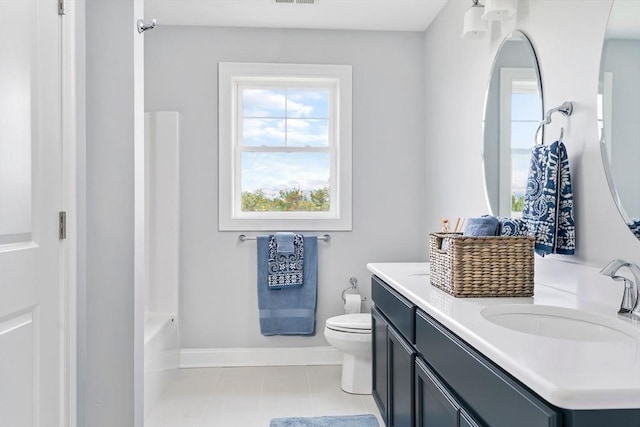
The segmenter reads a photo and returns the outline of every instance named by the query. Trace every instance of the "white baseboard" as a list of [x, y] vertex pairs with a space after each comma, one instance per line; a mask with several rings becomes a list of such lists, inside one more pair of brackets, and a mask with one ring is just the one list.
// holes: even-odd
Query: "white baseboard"
[[180, 368], [215, 367], [260, 366], [338, 365], [342, 363], [343, 354], [331, 346], [325, 347], [266, 348], [233, 348], [211, 349], [180, 349]]

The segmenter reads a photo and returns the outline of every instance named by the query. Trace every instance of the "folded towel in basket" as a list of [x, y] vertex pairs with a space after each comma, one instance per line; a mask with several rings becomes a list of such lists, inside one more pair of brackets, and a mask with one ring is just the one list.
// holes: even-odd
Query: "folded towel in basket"
[[499, 222], [497, 218], [493, 216], [489, 215], [485, 215], [479, 218], [468, 218], [464, 230], [463, 235], [468, 236], [495, 236], [499, 234]]

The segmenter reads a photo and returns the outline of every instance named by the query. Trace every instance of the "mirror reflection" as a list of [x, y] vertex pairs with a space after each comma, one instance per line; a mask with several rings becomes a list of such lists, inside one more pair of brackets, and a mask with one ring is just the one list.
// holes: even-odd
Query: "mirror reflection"
[[497, 52], [490, 78], [486, 99], [484, 121], [484, 139], [483, 154], [486, 190], [490, 212], [495, 216], [522, 217], [531, 151], [533, 146], [536, 129], [543, 118], [543, 103], [541, 82], [537, 59], [532, 44], [525, 34], [519, 31], [515, 31], [506, 37]]
[[616, 0], [613, 5], [605, 37], [601, 59], [598, 99], [598, 116], [602, 157], [610, 189], [619, 211], [631, 231], [640, 239], [640, 2]]

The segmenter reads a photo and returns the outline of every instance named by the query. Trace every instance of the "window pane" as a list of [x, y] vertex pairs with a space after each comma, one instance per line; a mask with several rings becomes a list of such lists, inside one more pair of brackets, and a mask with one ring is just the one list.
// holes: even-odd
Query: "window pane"
[[329, 144], [328, 139], [328, 119], [287, 119], [287, 146], [294, 146], [326, 147]]
[[330, 153], [278, 153], [244, 152], [241, 157], [241, 173], [242, 211], [329, 211]]
[[512, 204], [512, 212], [522, 212], [524, 197], [526, 190], [529, 166], [531, 155], [530, 151], [525, 153], [512, 151], [512, 169], [511, 178], [512, 176], [511, 190], [512, 198], [514, 195], [517, 202], [515, 207], [513, 202]]
[[534, 143], [534, 139], [535, 133], [539, 123], [535, 122], [511, 122], [511, 148], [529, 148], [533, 147]]
[[284, 146], [286, 141], [285, 136], [285, 119], [265, 119], [245, 118], [242, 123], [243, 127], [242, 132], [242, 144], [245, 146]]
[[541, 105], [541, 99], [536, 92], [531, 93], [512, 93], [512, 120], [525, 120], [540, 121], [542, 108]]
[[314, 90], [291, 90], [287, 91], [287, 117], [323, 118], [329, 118], [329, 91], [313, 89]]
[[243, 117], [276, 118], [280, 118], [285, 117], [286, 105], [286, 101], [285, 90], [269, 89], [242, 89]]

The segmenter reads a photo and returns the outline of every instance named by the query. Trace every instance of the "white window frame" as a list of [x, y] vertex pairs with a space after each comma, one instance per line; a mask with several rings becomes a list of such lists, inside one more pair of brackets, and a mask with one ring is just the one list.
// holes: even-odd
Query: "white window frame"
[[[306, 230], [347, 231], [352, 229], [352, 68], [346, 65], [237, 63], [221, 62], [218, 67], [219, 115], [219, 231]], [[310, 87], [317, 86], [330, 89], [335, 100], [329, 104], [329, 147], [290, 147], [284, 148], [242, 147], [238, 116], [241, 109], [240, 89], [246, 85], [272, 87]], [[271, 212], [241, 212], [240, 158], [243, 151], [280, 151], [290, 152], [330, 152], [330, 210], [326, 212], [313, 211]]]

